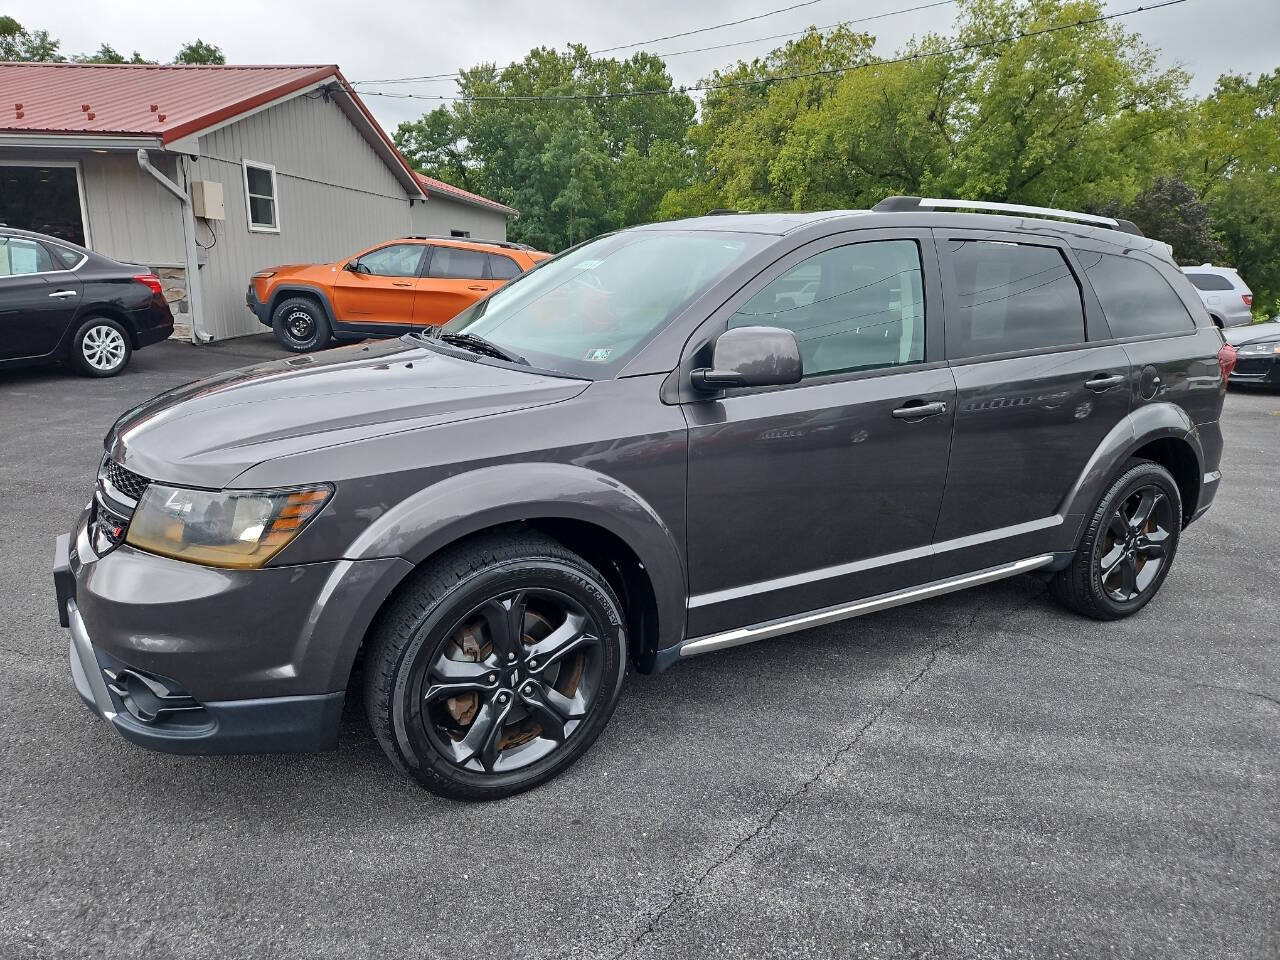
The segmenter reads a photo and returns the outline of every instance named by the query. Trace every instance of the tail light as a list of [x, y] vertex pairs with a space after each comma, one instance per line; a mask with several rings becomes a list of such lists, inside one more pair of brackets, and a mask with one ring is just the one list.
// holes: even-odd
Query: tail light
[[1235, 347], [1228, 343], [1224, 343], [1218, 352], [1217, 358], [1222, 374], [1223, 380], [1226, 381], [1230, 376], [1236, 364], [1237, 358], [1237, 353]]
[[163, 290], [163, 284], [159, 277], [150, 273], [144, 273], [133, 276], [133, 280], [146, 286], [155, 294], [162, 294]]
[[1241, 296], [1244, 303], [1247, 307], [1252, 307], [1252, 294], [1245, 294]]

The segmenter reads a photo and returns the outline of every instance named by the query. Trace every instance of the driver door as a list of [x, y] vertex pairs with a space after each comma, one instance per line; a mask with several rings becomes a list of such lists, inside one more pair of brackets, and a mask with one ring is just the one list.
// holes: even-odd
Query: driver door
[[445, 323], [496, 288], [500, 283], [491, 279], [486, 253], [460, 247], [437, 245], [432, 248], [424, 277], [419, 281], [412, 322], [418, 326], [431, 326]]
[[406, 326], [412, 322], [417, 282], [426, 245], [412, 243], [395, 243], [367, 252], [349, 263], [346, 269], [340, 271], [334, 286], [334, 301], [340, 322], [359, 324], [380, 324]]

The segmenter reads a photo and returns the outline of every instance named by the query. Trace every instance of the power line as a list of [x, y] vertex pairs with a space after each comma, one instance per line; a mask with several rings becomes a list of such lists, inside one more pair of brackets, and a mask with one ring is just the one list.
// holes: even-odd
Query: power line
[[[830, 30], [878, 20], [898, 15], [930, 9], [946, 5], [953, 5], [958, 0], [933, 0], [935, 1], [858, 18], [849, 19], [819, 27], [807, 27], [803, 29], [720, 44], [667, 52], [654, 52], [654, 56], [665, 58], [725, 49], [806, 34], [812, 29], [821, 33]], [[460, 73], [450, 73], [409, 77], [391, 78], [383, 80], [370, 80], [352, 81], [353, 85], [364, 84], [397, 84], [415, 82], [431, 82], [454, 81], [461, 79]]]
[[1007, 36], [957, 45], [940, 50], [907, 55], [850, 65], [756, 79], [658, 89], [595, 94], [508, 95], [457, 96], [373, 91], [362, 92], [361, 96], [377, 96], [389, 98], [452, 102], [556, 102], [609, 100], [640, 96], [661, 96], [742, 88], [794, 80], [848, 73], [856, 70], [904, 63], [994, 46], [1000, 44], [1086, 26], [1180, 4], [1188, 0], [1164, 0], [1156, 3], [1029, 31], [1021, 31]]
[[794, 10], [815, 5], [823, 0], [804, 0], [804, 1], [756, 15], [736, 20], [699, 28], [641, 41], [590, 51], [592, 55], [630, 49], [652, 43], [659, 42], [711, 31], [755, 21]]

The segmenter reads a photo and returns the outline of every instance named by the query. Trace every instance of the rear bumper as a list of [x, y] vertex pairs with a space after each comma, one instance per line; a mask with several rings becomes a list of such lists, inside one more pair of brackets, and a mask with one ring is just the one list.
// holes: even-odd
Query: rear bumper
[[1212, 505], [1221, 482], [1221, 471], [1215, 470], [1203, 475], [1197, 507], [1188, 523], [1193, 522], [1201, 517], [1209, 510]]
[[174, 323], [170, 307], [161, 295], [154, 295], [149, 303], [134, 312], [133, 317], [135, 350], [167, 339], [173, 335]]

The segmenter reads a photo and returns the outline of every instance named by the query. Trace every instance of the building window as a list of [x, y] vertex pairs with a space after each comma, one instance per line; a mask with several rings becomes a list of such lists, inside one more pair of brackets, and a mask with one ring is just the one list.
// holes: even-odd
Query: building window
[[456, 229], [452, 229], [450, 232], [451, 237], [458, 238], [470, 238], [471, 234], [470, 231]]
[[249, 230], [255, 232], [279, 232], [278, 198], [275, 169], [272, 165], [243, 160], [243, 164], [248, 224]]
[[10, 227], [35, 231], [81, 245], [86, 245], [86, 233], [77, 168], [76, 164], [47, 162], [9, 162], [0, 163], [0, 222]]

